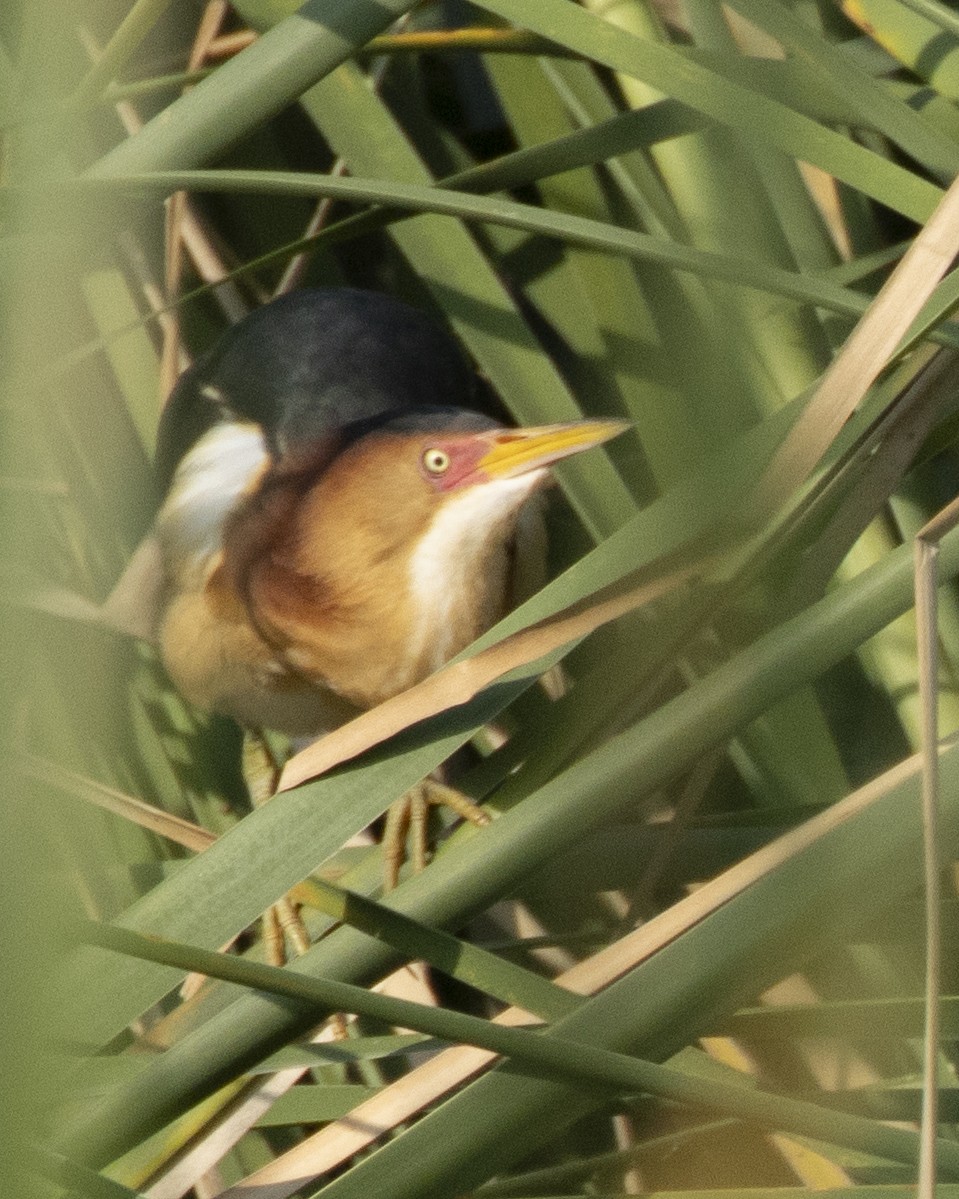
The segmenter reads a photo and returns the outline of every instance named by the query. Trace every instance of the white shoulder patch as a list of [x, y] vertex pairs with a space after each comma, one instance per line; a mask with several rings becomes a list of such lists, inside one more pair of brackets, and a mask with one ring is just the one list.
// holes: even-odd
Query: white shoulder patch
[[178, 467], [169, 492], [156, 520], [156, 528], [169, 569], [177, 575], [203, 569], [208, 561], [221, 548], [224, 523], [235, 505], [271, 460], [261, 428], [253, 423], [232, 422], [215, 426], [205, 434], [185, 456]]

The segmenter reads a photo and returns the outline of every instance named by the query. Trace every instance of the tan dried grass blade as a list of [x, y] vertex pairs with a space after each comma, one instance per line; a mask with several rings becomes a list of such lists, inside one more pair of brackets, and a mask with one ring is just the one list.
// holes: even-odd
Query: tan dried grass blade
[[[310, 1067], [291, 1067], [255, 1081], [220, 1113], [202, 1135], [198, 1136], [171, 1165], [153, 1180], [145, 1190], [148, 1199], [179, 1199], [217, 1164], [273, 1105], [284, 1094], [309, 1072]], [[420, 963], [411, 963], [401, 967], [379, 982], [372, 990], [429, 1006], [437, 1004], [428, 973]], [[335, 1043], [338, 1034], [335, 1025], [331, 1023], [324, 1026], [318, 1034], [309, 1038], [307, 1044]]]
[[814, 395], [759, 481], [754, 509], [761, 521], [773, 515], [810, 473], [896, 351], [908, 329], [959, 252], [959, 179], [954, 181], [926, 225], [921, 230], [824, 375]]
[[[286, 1093], [309, 1071], [309, 1067], [291, 1067], [255, 1081], [219, 1113], [203, 1135], [193, 1142], [167, 1167], [150, 1182], [144, 1192], [151, 1199], [180, 1199], [227, 1155], [234, 1146], [274, 1104], [282, 1095]], [[335, 1039], [333, 1027], [327, 1026], [309, 1040], [309, 1044], [329, 1043]]]
[[51, 761], [30, 755], [18, 755], [17, 764], [24, 774], [122, 817], [137, 825], [196, 852], [201, 852], [216, 840], [216, 834], [198, 825], [82, 775], [66, 769]]
[[580, 604], [511, 636], [472, 657], [448, 665], [425, 680], [363, 714], [302, 750], [288, 761], [281, 775], [278, 791], [288, 790], [350, 759], [408, 727], [448, 709], [465, 703], [507, 673], [535, 662], [613, 620], [665, 596], [706, 569], [711, 557], [584, 608]]

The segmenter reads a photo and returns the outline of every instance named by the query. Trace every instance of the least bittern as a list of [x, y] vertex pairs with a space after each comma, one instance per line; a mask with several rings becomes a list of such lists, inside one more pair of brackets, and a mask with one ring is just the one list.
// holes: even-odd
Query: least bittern
[[587, 421], [512, 429], [475, 410], [480, 382], [449, 335], [418, 311], [380, 294], [351, 289], [303, 290], [273, 302], [239, 323], [179, 381], [162, 420], [158, 468], [167, 494], [154, 526], [163, 570], [155, 632], [163, 662], [180, 692], [197, 705], [230, 715], [244, 726], [315, 736], [427, 677], [497, 621], [517, 599], [517, 574], [544, 550], [535, 496], [554, 462], [607, 440], [625, 427], [620, 421]]

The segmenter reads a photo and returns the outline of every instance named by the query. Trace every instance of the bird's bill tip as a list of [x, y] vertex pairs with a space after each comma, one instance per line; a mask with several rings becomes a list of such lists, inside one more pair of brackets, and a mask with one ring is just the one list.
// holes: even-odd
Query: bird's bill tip
[[599, 445], [631, 427], [631, 422], [620, 420], [585, 420], [559, 424], [501, 430], [490, 436], [490, 447], [478, 463], [478, 468], [489, 477], [507, 478], [545, 467], [572, 455]]

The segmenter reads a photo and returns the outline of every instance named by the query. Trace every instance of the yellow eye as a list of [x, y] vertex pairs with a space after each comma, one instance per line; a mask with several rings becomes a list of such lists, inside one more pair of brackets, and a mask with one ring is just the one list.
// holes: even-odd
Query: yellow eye
[[450, 465], [450, 457], [444, 450], [437, 448], [430, 448], [424, 452], [422, 461], [425, 469], [429, 474], [438, 475], [445, 473]]

